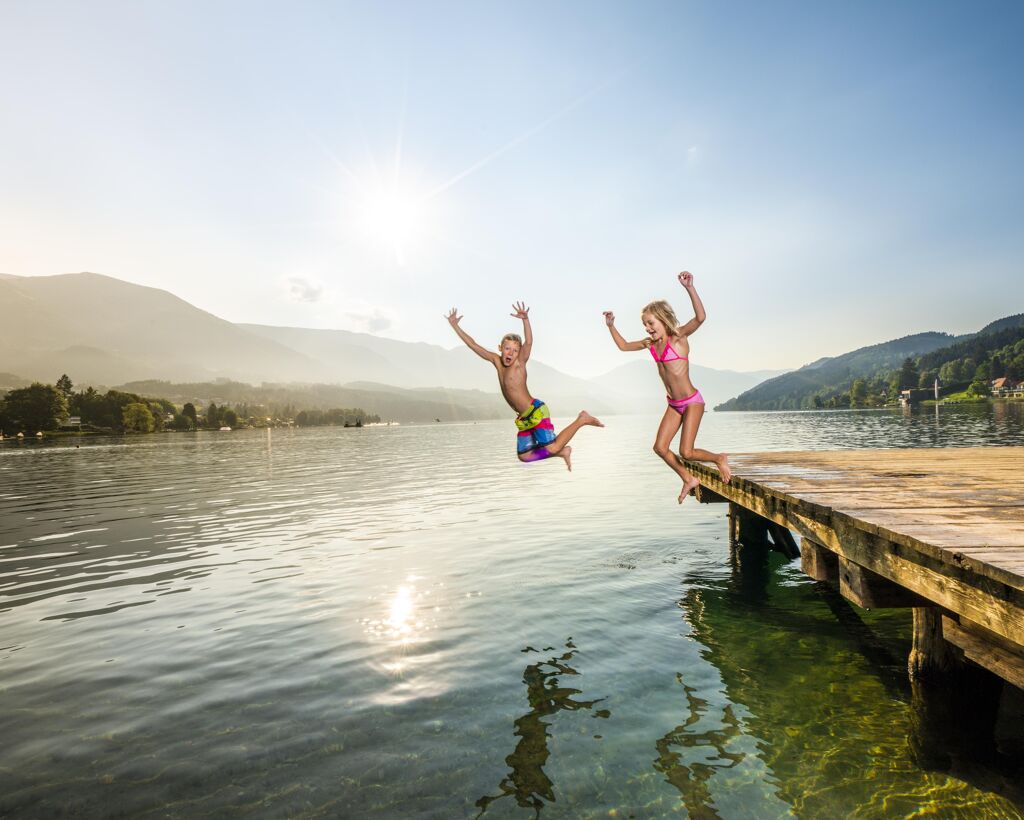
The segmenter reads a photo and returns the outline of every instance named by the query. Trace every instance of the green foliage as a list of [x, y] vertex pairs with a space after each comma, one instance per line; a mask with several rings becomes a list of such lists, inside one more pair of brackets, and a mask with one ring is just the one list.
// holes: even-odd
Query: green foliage
[[797, 370], [766, 381], [715, 409], [728, 410], [768, 410], [809, 409], [814, 407], [814, 395], [820, 396], [825, 407], [848, 407], [850, 400], [849, 392], [855, 379], [859, 378], [865, 381], [868, 390], [867, 405], [872, 407], [885, 400], [881, 397], [890, 391], [888, 382], [891, 371], [901, 365], [907, 358], [948, 345], [954, 337], [941, 333], [922, 333], [859, 349], [837, 357], [822, 359]]
[[[832, 359], [826, 359], [763, 383], [716, 409], [784, 409], [855, 406], [878, 406], [886, 400], [895, 401], [901, 388], [930, 388], [937, 376], [946, 393], [967, 389], [972, 382], [984, 382], [985, 392], [971, 395], [988, 395], [987, 380], [1005, 376], [1016, 379], [1024, 378], [1024, 313], [994, 322], [978, 333], [956, 339], [943, 334], [923, 334], [863, 349]], [[859, 378], [865, 382], [867, 394], [860, 405], [860, 388], [854, 393], [854, 384]], [[883, 366], [901, 347], [904, 351], [899, 361]], [[944, 346], [934, 345], [936, 337], [947, 342]], [[914, 345], [920, 346], [916, 353], [908, 348]]]
[[68, 404], [63, 394], [55, 387], [36, 382], [27, 387], [12, 390], [8, 392], [3, 402], [3, 416], [8, 429], [16, 429], [26, 433], [56, 430], [68, 415]]
[[197, 414], [195, 406], [190, 402], [186, 402], [182, 409], [182, 415], [190, 420], [191, 424], [191, 429], [195, 429], [198, 425]]
[[222, 407], [220, 413], [220, 425], [225, 426], [236, 427], [238, 423], [238, 415], [234, 410], [228, 407]]
[[362, 410], [355, 408], [336, 408], [325, 411], [318, 410], [302, 411], [295, 417], [295, 424], [300, 427], [313, 426], [361, 426], [365, 423], [380, 420], [375, 416], [369, 416]]
[[850, 390], [850, 407], [864, 407], [867, 401], [868, 393], [866, 382], [862, 379], [855, 379]]
[[183, 414], [175, 414], [173, 421], [170, 423], [170, 427], [177, 431], [187, 431], [196, 430], [195, 420]]
[[146, 404], [146, 400], [137, 394], [111, 390], [104, 394], [99, 393], [90, 387], [85, 391], [73, 395], [71, 403], [71, 412], [81, 417], [83, 425], [87, 424], [94, 427], [118, 431], [123, 431], [124, 408], [133, 403]]
[[975, 380], [970, 385], [967, 391], [969, 395], [978, 396], [982, 396], [989, 395], [990, 391], [986, 380]]
[[920, 376], [916, 363], [912, 358], [908, 357], [904, 361], [901, 368], [899, 378], [899, 386], [900, 390], [917, 388]]
[[63, 374], [57, 382], [56, 387], [64, 396], [66, 400], [69, 400], [73, 392], [73, 383], [67, 374]]
[[125, 432], [146, 433], [154, 431], [154, 419], [151, 410], [146, 404], [139, 402], [133, 402], [124, 407], [122, 413], [122, 424]]

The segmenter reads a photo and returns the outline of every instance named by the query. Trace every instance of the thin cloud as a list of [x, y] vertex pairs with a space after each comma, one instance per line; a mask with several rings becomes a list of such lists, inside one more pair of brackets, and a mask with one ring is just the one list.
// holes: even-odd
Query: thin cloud
[[290, 277], [287, 279], [290, 299], [295, 302], [312, 303], [320, 302], [323, 298], [324, 294], [324, 288], [322, 284], [307, 279], [302, 277]]
[[343, 314], [352, 326], [364, 331], [371, 333], [378, 333], [387, 330], [393, 326], [393, 318], [384, 311], [380, 309], [374, 309], [368, 312], [347, 312]]

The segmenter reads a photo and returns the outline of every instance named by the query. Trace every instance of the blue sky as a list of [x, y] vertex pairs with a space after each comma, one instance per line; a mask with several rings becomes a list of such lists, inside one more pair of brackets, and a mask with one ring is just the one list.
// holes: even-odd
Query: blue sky
[[608, 340], [599, 312], [614, 308], [626, 337], [640, 337], [639, 308], [652, 298], [668, 297], [684, 315], [687, 302], [673, 275], [683, 267], [693, 272], [710, 317], [692, 344], [695, 362], [739, 370], [792, 367], [863, 345], [922, 330], [968, 331], [1002, 315], [1024, 311], [1023, 264], [1024, 7], [1017, 3], [474, 3], [0, 2], [0, 261], [0, 271], [30, 276], [89, 270], [168, 290], [229, 320], [352, 329], [455, 346], [442, 314], [457, 304], [471, 333], [488, 345], [516, 324], [507, 314], [515, 298], [532, 305], [538, 358], [576, 375], [596, 375], [628, 360]]

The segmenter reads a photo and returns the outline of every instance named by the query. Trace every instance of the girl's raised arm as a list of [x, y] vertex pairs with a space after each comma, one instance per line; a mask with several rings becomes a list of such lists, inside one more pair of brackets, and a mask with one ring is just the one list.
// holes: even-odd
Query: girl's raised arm
[[706, 314], [702, 303], [693, 284], [693, 275], [687, 271], [683, 271], [677, 276], [680, 283], [686, 290], [690, 298], [694, 311], [694, 318], [678, 328], [679, 332], [687, 336], [695, 332], [706, 319]]
[[614, 325], [615, 318], [613, 311], [604, 311], [603, 314], [611, 335], [618, 348], [623, 351], [631, 351], [642, 350], [650, 345], [646, 340], [636, 341], [627, 341], [621, 334]]

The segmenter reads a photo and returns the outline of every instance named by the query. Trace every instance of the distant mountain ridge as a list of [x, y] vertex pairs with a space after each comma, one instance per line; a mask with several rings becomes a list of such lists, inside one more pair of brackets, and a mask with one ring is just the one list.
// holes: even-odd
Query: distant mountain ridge
[[[164, 290], [138, 285], [93, 272], [42, 277], [22, 277], [0, 273], [0, 368], [8, 372], [8, 386], [17, 386], [20, 379], [52, 382], [64, 372], [78, 385], [110, 386], [156, 379], [175, 384], [207, 384], [225, 379], [245, 384], [301, 384], [362, 390], [363, 409], [400, 420], [432, 416], [442, 419], [504, 417], [509, 412], [498, 394], [493, 372], [462, 344], [452, 349], [426, 343], [411, 343], [357, 332], [231, 323], [198, 308]], [[660, 409], [661, 389], [651, 362], [636, 360], [590, 381], [562, 373], [533, 357], [530, 363], [530, 390], [551, 404], [555, 414], [568, 415], [584, 408], [596, 413], [637, 412]], [[765, 374], [744, 374], [696, 367], [693, 372], [709, 399], [729, 397], [759, 382]], [[402, 415], [391, 415], [383, 398], [397, 390], [410, 390], [407, 400], [437, 404], [412, 412], [410, 403]], [[435, 393], [414, 395], [419, 389]]]
[[730, 400], [717, 406], [716, 410], [777, 410], [808, 409], [814, 406], [814, 398], [849, 390], [854, 379], [873, 379], [899, 368], [904, 359], [925, 356], [967, 341], [1024, 325], [1024, 314], [1017, 314], [991, 322], [979, 331], [958, 336], [940, 332], [928, 332], [916, 334], [861, 348], [839, 356], [823, 358], [790, 372], [768, 380]]

